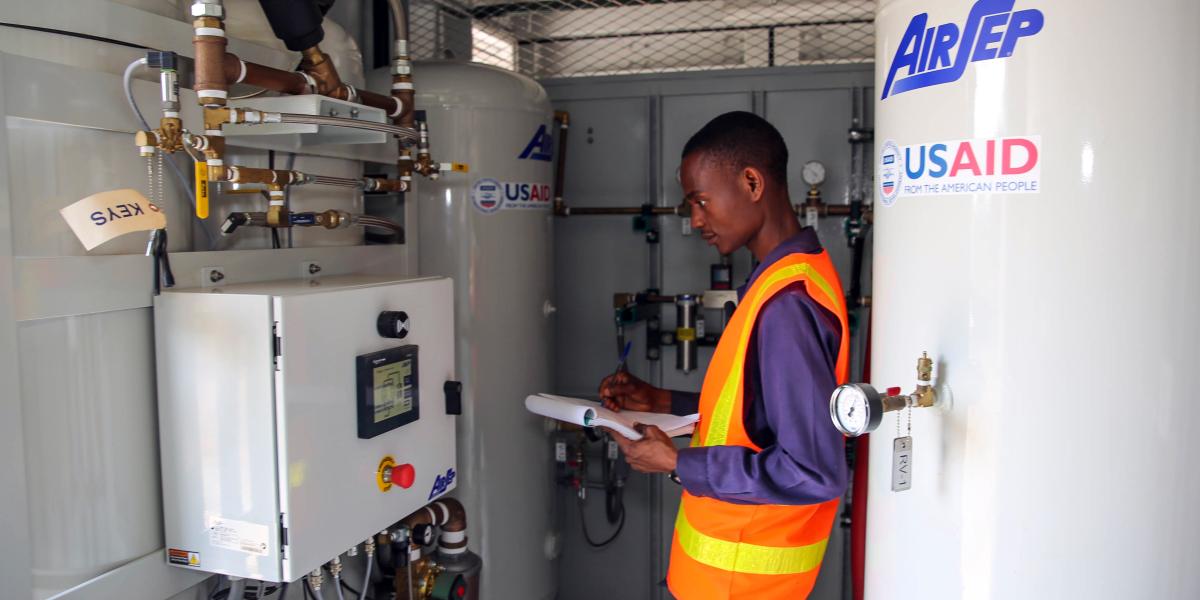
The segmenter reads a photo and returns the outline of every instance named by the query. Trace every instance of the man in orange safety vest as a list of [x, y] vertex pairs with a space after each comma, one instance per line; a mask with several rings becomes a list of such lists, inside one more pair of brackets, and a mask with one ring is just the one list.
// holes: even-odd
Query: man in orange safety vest
[[828, 400], [834, 388], [848, 379], [849, 338], [845, 300], [836, 271], [813, 230], [801, 226], [791, 206], [787, 188], [787, 148], [779, 132], [765, 120], [748, 112], [734, 112], [715, 117], [689, 140], [683, 151], [680, 178], [693, 227], [724, 256], [745, 246], [759, 263], [740, 292], [740, 302], [719, 340], [698, 396], [655, 388], [622, 370], [603, 380], [599, 393], [608, 408], [692, 414], [699, 411], [701, 417], [689, 448], [680, 449], [659, 429], [646, 426], [644, 439], [634, 442], [615, 434], [629, 464], [637, 471], [669, 473], [685, 488], [675, 527], [667, 583], [678, 600], [793, 600], [806, 597], [812, 590], [847, 478], [843, 439], [828, 418]]

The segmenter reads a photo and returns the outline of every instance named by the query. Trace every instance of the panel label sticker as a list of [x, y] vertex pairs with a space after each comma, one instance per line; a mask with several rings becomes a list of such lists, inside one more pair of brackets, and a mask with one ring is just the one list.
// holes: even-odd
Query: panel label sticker
[[543, 123], [537, 130], [518, 158], [525, 160], [551, 161], [553, 157], [554, 147], [554, 139], [547, 131], [547, 127]]
[[446, 493], [451, 487], [456, 477], [455, 469], [449, 468], [445, 475], [437, 475], [436, 479], [427, 500], [432, 500], [436, 497]]
[[253, 523], [218, 517], [210, 517], [208, 523], [209, 541], [212, 546], [259, 556], [264, 556], [268, 554], [269, 530], [267, 526]]
[[892, 206], [899, 197], [989, 193], [1008, 194], [1041, 192], [1040, 172], [1041, 136], [1023, 136], [988, 139], [973, 139], [933, 142], [901, 146], [891, 139], [881, 144], [877, 173], [880, 201], [885, 206]]
[[192, 567], [200, 567], [200, 553], [181, 549], [169, 548], [167, 551], [168, 562], [171, 564]]
[[159, 207], [153, 204], [135, 189], [119, 189], [91, 195], [60, 210], [61, 215], [83, 245], [89, 251], [102, 244], [122, 235], [137, 231], [148, 231], [165, 228], [167, 223], [166, 217]]
[[472, 189], [471, 196], [472, 203], [480, 213], [491, 214], [504, 210], [539, 209], [549, 209], [552, 205], [550, 186], [542, 183], [520, 182], [504, 182], [490, 178], [484, 178], [476, 181]]

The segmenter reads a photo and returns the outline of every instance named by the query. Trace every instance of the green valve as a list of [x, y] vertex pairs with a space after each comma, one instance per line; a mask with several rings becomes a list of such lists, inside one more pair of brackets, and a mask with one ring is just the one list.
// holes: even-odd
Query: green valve
[[467, 596], [467, 586], [462, 575], [457, 573], [443, 572], [436, 577], [432, 592], [432, 598], [435, 600], [464, 600]]

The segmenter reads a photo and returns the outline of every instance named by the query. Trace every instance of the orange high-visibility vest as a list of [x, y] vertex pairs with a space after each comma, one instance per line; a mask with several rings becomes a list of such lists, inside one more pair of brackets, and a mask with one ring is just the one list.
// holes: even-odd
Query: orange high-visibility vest
[[[815, 505], [740, 505], [684, 493], [674, 532], [668, 576], [669, 589], [680, 600], [721, 600], [725, 599], [794, 600], [805, 598], [813, 587], [824, 553], [838, 504], [837, 498]], [[760, 451], [747, 434], [743, 420], [745, 361], [757, 316], [768, 300], [791, 284], [802, 282], [810, 296], [840, 319], [841, 339], [835, 374], [838, 384], [846, 383], [849, 367], [849, 335], [846, 308], [839, 278], [826, 252], [818, 254], [793, 253], [769, 266], [747, 291], [721, 337], [705, 377], [700, 400], [701, 419], [692, 439], [692, 446], [737, 445]]]

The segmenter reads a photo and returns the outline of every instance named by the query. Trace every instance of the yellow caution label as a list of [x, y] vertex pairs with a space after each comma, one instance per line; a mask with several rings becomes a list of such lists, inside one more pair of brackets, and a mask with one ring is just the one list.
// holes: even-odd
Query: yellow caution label
[[694, 341], [697, 337], [696, 330], [693, 328], [678, 328], [676, 331], [676, 339], [679, 341]]
[[454, 172], [460, 172], [465, 173], [469, 172], [469, 165], [464, 163], [451, 163], [451, 170]]
[[197, 217], [203, 219], [208, 217], [209, 213], [209, 185], [207, 163], [198, 160], [195, 164], [195, 173], [196, 213]]

